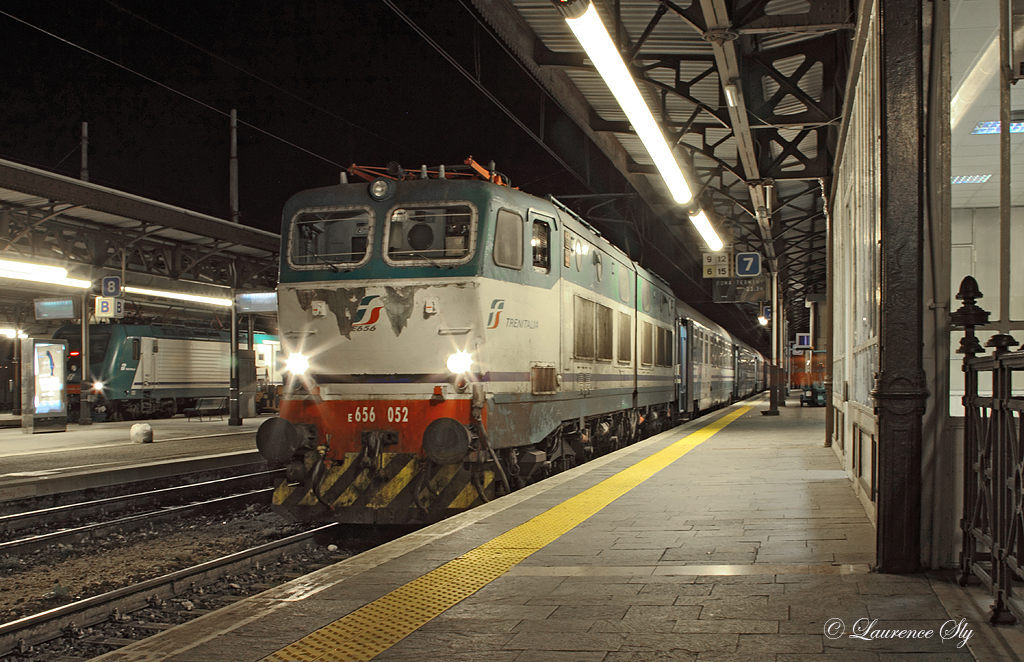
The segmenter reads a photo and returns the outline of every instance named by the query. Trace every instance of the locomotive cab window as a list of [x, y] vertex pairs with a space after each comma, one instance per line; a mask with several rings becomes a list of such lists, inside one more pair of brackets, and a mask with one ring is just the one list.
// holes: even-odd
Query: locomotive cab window
[[472, 207], [466, 204], [439, 204], [397, 208], [390, 213], [387, 224], [385, 259], [389, 262], [407, 265], [420, 264], [460, 264], [468, 260], [471, 254], [475, 229], [475, 215]]
[[[106, 357], [110, 335], [109, 333], [90, 330], [89, 339], [89, 360], [91, 364], [99, 363], [103, 361]], [[81, 353], [81, 341], [80, 337], [66, 338], [66, 334], [55, 335], [55, 338], [64, 338], [68, 340], [68, 353], [76, 352]]]
[[373, 220], [370, 210], [363, 207], [357, 208], [301, 211], [293, 218], [289, 256], [292, 266], [300, 268], [350, 268], [361, 265], [368, 259], [372, 234]]
[[534, 220], [532, 224], [532, 235], [531, 242], [534, 271], [542, 273], [549, 273], [551, 268], [550, 249], [550, 235], [551, 231], [548, 223], [540, 220]]
[[518, 213], [503, 209], [498, 211], [496, 219], [493, 255], [494, 262], [499, 266], [514, 269], [521, 269], [523, 264], [523, 219]]

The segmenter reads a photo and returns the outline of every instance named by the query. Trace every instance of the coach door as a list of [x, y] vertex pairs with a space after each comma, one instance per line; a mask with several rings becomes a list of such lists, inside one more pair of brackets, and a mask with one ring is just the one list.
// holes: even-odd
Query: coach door
[[678, 351], [679, 388], [678, 393], [678, 412], [684, 412], [688, 410], [688, 371], [687, 366], [689, 365], [688, 342], [687, 328], [685, 322], [677, 324], [679, 344]]
[[159, 350], [158, 339], [141, 337], [142, 350], [140, 361], [142, 376], [143, 388], [152, 388], [158, 382], [157, 367], [157, 357], [156, 355]]

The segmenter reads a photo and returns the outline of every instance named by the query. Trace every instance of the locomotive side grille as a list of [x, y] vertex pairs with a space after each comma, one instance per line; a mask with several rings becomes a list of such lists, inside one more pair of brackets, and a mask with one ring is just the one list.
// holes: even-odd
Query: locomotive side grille
[[532, 394], [536, 395], [541, 394], [553, 394], [557, 392], [557, 385], [556, 370], [555, 366], [537, 365], [531, 366], [531, 386]]

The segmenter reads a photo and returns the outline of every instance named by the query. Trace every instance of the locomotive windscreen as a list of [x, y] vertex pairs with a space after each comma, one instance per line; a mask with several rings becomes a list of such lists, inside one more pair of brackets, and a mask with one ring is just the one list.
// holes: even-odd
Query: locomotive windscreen
[[372, 224], [369, 211], [364, 208], [348, 209], [305, 211], [298, 213], [294, 219], [290, 253], [292, 264], [299, 266], [317, 266], [330, 265], [347, 266], [359, 264], [367, 257]]
[[[110, 335], [109, 333], [90, 330], [89, 339], [89, 358], [91, 365], [103, 361], [106, 356]], [[79, 335], [75, 331], [75, 327], [71, 327], [72, 329], [71, 333], [59, 332], [54, 336], [57, 338], [62, 338], [68, 341], [69, 356], [79, 356], [81, 349], [81, 340]]]
[[388, 222], [386, 254], [391, 261], [413, 261], [423, 259], [434, 261], [461, 260], [469, 255], [473, 216], [471, 208], [465, 205], [399, 207], [391, 213]]

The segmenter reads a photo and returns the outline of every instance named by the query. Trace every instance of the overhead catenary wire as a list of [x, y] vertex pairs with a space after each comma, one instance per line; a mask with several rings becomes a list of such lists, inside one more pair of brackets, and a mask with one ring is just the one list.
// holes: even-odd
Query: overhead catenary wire
[[285, 95], [333, 118], [378, 139], [389, 143], [404, 150], [411, 150], [411, 148], [398, 142], [393, 139], [375, 132], [341, 116], [294, 93], [266, 79], [259, 75], [241, 67], [205, 48], [186, 39], [175, 33], [132, 11], [121, 6], [112, 0], [103, 0], [109, 5], [145, 24], [171, 37], [233, 69], [260, 82]]
[[[1, 9], [0, 14], [14, 21], [39, 32], [123, 70], [165, 90], [199, 105], [208, 110], [226, 118], [230, 118], [230, 112], [221, 110], [212, 105], [183, 92], [129, 67], [58, 35]], [[348, 167], [301, 146], [258, 126], [239, 119], [238, 123], [266, 136], [298, 150], [308, 155], [342, 169]]]

